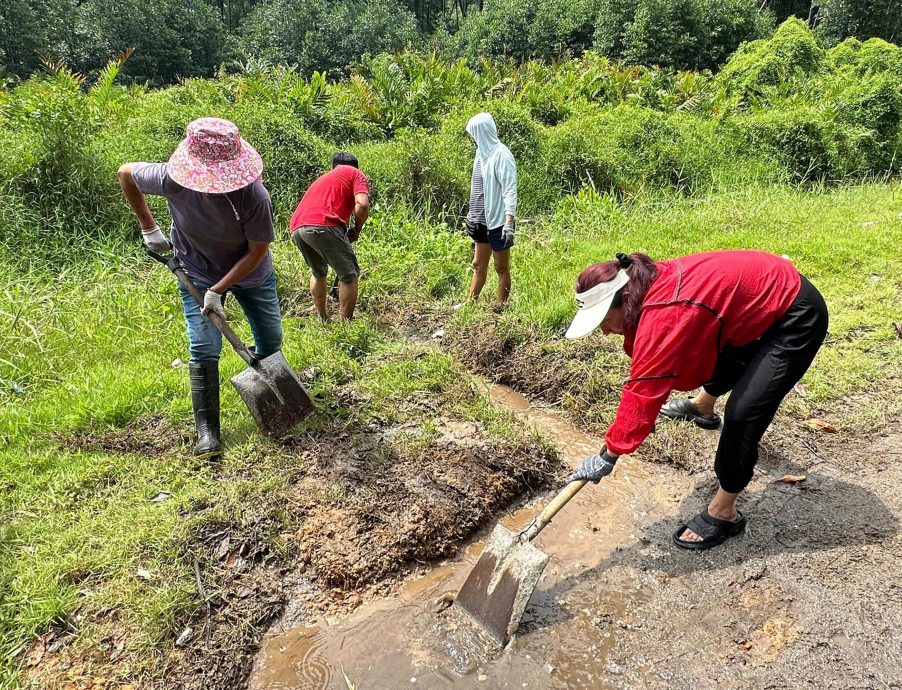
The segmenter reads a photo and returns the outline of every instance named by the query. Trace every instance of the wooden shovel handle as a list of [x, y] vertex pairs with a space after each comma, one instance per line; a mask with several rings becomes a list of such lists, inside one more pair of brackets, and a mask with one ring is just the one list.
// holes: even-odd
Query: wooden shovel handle
[[[239, 356], [249, 365], [253, 365], [256, 360], [254, 355], [220, 315], [214, 312], [205, 315], [225, 337]], [[183, 269], [179, 266], [171, 269], [181, 283], [188, 291], [202, 309], [204, 302], [204, 296], [189, 278]]]
[[536, 537], [552, 520], [557, 513], [586, 485], [587, 480], [577, 480], [569, 483], [546, 507], [521, 534], [521, 539], [525, 541], [530, 541]]
[[[144, 246], [145, 252], [155, 260], [169, 268], [175, 275], [183, 287], [188, 291], [199, 307], [203, 308], [204, 297], [200, 290], [194, 285], [180, 265], [174, 254], [162, 255]], [[238, 355], [249, 365], [254, 365], [257, 360], [256, 356], [240, 339], [228, 325], [225, 319], [214, 312], [206, 316], [226, 338]]]

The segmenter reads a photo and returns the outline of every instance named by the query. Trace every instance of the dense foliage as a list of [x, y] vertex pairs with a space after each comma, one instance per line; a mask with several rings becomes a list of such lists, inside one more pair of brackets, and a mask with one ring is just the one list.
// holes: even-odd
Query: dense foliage
[[626, 63], [690, 69], [716, 69], [744, 41], [769, 37], [776, 24], [796, 15], [808, 23], [824, 45], [833, 45], [848, 37], [899, 40], [900, 16], [898, 0], [817, 0], [697, 0], [319, 0], [123, 0], [113, 3], [97, 0], [6, 0], [0, 4], [0, 70], [23, 78], [41, 68], [41, 54], [92, 76], [117, 54], [133, 47], [136, 54], [126, 67], [122, 78], [139, 83], [169, 84], [187, 76], [212, 76], [221, 65], [232, 71], [251, 60], [264, 60], [273, 64], [295, 64], [304, 76], [318, 70], [336, 76], [368, 56], [410, 48], [421, 51], [435, 50], [451, 58], [465, 57], [472, 66], [485, 57], [503, 56], [520, 61], [565, 59], [591, 50]]
[[[267, 181], [282, 223], [309, 182], [326, 167], [330, 152], [344, 146], [357, 153], [381, 204], [405, 204], [434, 218], [456, 218], [465, 209], [472, 147], [463, 130], [467, 117], [481, 110], [491, 110], [520, 167], [521, 208], [526, 215], [553, 210], [561, 199], [586, 187], [623, 199], [649, 186], [674, 188], [690, 194], [752, 180], [831, 181], [890, 174], [902, 168], [902, 50], [879, 39], [850, 39], [830, 50], [821, 48], [803, 22], [792, 19], [783, 24], [771, 39], [746, 43], [718, 74], [619, 67], [594, 52], [556, 65], [485, 62], [479, 68], [410, 53], [369, 59], [350, 79], [329, 82], [321, 73], [307, 79], [291, 68], [248, 65], [244, 72], [211, 80], [189, 79], [184, 84], [160, 90], [118, 87], [114, 82], [126, 56], [108, 66], [92, 86], [61, 65], [10, 90], [0, 99], [0, 141], [8, 153], [0, 163], [0, 215], [5, 241], [21, 248], [69, 243], [72, 234], [132, 233], [133, 224], [117, 187], [114, 171], [125, 160], [165, 160], [182, 136], [186, 122], [201, 115], [232, 118], [264, 155]], [[47, 227], [66, 227], [65, 241], [45, 232]]]

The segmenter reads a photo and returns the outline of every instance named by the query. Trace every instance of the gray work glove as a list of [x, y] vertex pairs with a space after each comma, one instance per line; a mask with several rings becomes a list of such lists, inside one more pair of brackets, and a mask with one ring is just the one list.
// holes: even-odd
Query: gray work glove
[[226, 318], [222, 303], [222, 295], [213, 291], [208, 289], [204, 296], [204, 302], [202, 312], [205, 316], [211, 313], [215, 313], [224, 319]]
[[149, 229], [142, 229], [141, 231], [143, 242], [148, 249], [159, 254], [168, 252], [170, 248], [170, 244], [158, 225], [156, 225]]
[[515, 221], [512, 219], [506, 220], [502, 228], [502, 239], [504, 243], [504, 248], [508, 249], [515, 245], [514, 244]]
[[614, 469], [617, 459], [612, 457], [608, 454], [606, 449], [603, 449], [601, 454], [588, 457], [580, 463], [568, 480], [568, 483], [579, 480], [585, 480], [597, 483], [604, 477], [610, 474]]

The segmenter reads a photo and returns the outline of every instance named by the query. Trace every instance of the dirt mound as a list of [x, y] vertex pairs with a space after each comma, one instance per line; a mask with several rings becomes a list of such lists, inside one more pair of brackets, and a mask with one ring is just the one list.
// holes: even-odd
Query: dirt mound
[[[359, 451], [360, 440], [350, 439], [341, 447], [323, 443], [312, 450], [319, 476], [298, 484], [289, 500], [305, 514], [294, 540], [303, 561], [329, 586], [354, 590], [399, 571], [406, 563], [428, 561], [450, 555], [461, 542], [497, 510], [525, 492], [542, 486], [562, 469], [554, 452], [537, 444], [502, 445], [490, 440], [478, 424], [445, 421], [436, 440], [421, 449], [405, 452], [386, 444], [377, 453]], [[322, 501], [331, 493], [335, 499]]]

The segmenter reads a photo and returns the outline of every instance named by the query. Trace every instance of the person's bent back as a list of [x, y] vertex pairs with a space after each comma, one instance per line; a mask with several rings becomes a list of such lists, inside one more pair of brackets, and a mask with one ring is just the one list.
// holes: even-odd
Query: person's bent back
[[[358, 239], [369, 212], [369, 187], [367, 178], [358, 168], [358, 161], [353, 155], [339, 151], [332, 158], [333, 169], [315, 180], [304, 195], [292, 216], [289, 227], [294, 242], [303, 256], [311, 272], [310, 288], [316, 310], [322, 320], [328, 319], [326, 308], [327, 276], [330, 267], [334, 270], [339, 282], [339, 310], [341, 319], [351, 319], [356, 305], [360, 270], [352, 243]], [[353, 227], [348, 227], [352, 216], [354, 220]]]

